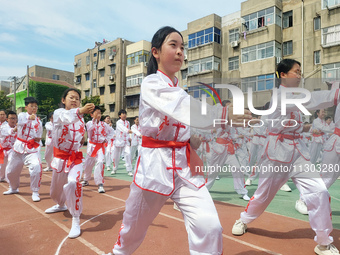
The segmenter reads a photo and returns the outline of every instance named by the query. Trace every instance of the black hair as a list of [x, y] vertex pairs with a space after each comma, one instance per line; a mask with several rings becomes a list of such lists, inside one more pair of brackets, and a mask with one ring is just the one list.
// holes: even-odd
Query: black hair
[[95, 106], [92, 112], [93, 114], [96, 110], [100, 110], [101, 113], [101, 110], [99, 106]]
[[111, 117], [109, 115], [105, 115], [104, 118], [105, 120], [107, 117]]
[[[151, 49], [153, 48], [160, 49], [164, 41], [168, 35], [174, 32], [178, 33], [182, 38], [183, 41], [183, 37], [179, 31], [172, 27], [168, 26], [163, 26], [165, 27], [160, 28], [154, 35], [151, 42]], [[157, 61], [153, 55], [151, 50], [150, 54], [150, 58], [148, 64], [147, 71], [147, 75], [151, 74], [156, 73], [158, 69], [158, 65]]]
[[25, 99], [24, 97], [25, 106], [27, 106], [31, 103], [36, 103], [38, 106], [38, 101], [33, 97], [26, 97]]
[[319, 109], [315, 111], [314, 116], [316, 118], [318, 118], [318, 115], [317, 115], [320, 111], [320, 109]]
[[[80, 100], [81, 98], [81, 92], [77, 89], [73, 88], [69, 88], [65, 90], [62, 96], [62, 100], [63, 99], [65, 100], [67, 96], [70, 91], [74, 91], [78, 93], [79, 97]], [[65, 108], [65, 104], [61, 103], [58, 105], [62, 108]]]
[[[16, 112], [10, 110], [7, 112], [7, 116], [10, 115], [16, 115], [17, 116]], [[1, 111], [1, 110], [0, 109], [0, 111]]]
[[268, 102], [263, 106], [263, 110], [268, 110], [270, 105], [270, 102]]
[[54, 112], [50, 112], [48, 115], [48, 120], [52, 117]]
[[278, 64], [277, 69], [277, 73], [278, 79], [276, 85], [276, 87], [279, 87], [281, 83], [281, 72], [286, 73], [287, 73], [292, 69], [295, 64], [299, 64], [297, 65], [301, 66], [301, 63], [299, 61], [292, 59], [284, 59]]
[[139, 119], [139, 116], [135, 116], [134, 119], [135, 121], [138, 117]]
[[329, 120], [327, 119], [332, 119], [332, 117], [331, 116], [327, 116], [326, 118], [325, 116], [325, 121]]
[[122, 114], [126, 114], [127, 113], [126, 110], [122, 109], [118, 112], [118, 116], [120, 116]]
[[222, 102], [222, 106], [225, 107], [226, 105], [227, 104], [232, 102], [229, 100], [223, 100]]

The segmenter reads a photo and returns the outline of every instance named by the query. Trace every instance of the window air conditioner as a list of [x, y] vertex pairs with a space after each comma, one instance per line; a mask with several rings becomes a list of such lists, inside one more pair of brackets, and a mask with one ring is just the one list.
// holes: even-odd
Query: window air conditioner
[[238, 41], [232, 41], [231, 43], [231, 47], [236, 48], [234, 47], [238, 47], [239, 44]]

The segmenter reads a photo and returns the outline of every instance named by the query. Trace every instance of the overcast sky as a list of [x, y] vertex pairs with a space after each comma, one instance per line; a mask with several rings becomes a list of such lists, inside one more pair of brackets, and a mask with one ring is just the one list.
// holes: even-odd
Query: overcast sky
[[6, 79], [10, 76], [23, 76], [26, 72], [27, 65], [31, 66], [38, 65], [73, 72], [74, 56], [94, 47], [94, 42], [105, 39], [111, 41], [119, 37], [125, 39], [136, 42], [142, 40], [151, 41], [152, 36], [161, 26], [170, 25], [181, 31], [187, 30], [187, 23], [214, 13], [222, 17], [226, 15], [240, 10], [242, 0], [216, 0], [212, 1], [194, 0], [174, 0], [170, 1], [154, 0], [104, 0], [100, 1], [86, 0], [60, 0], [56, 1], [42, 0], [0, 0], [0, 80]]

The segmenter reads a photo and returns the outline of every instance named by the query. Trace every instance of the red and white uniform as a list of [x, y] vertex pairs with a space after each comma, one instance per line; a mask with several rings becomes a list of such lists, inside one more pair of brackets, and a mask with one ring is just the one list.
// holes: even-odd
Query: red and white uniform
[[18, 134], [12, 130], [14, 129], [10, 127], [7, 123], [3, 123], [0, 127], [0, 180], [5, 180], [6, 174], [6, 168], [8, 161], [8, 160], [11, 156], [13, 152], [12, 148], [16, 139], [17, 135]]
[[111, 126], [113, 133], [112, 131], [111, 136], [107, 136], [107, 141], [108, 139], [107, 146], [105, 152], [105, 164], [108, 169], [110, 169], [110, 167], [113, 161], [114, 142], [115, 138], [115, 131]]
[[43, 129], [42, 124], [38, 117], [34, 120], [29, 120], [30, 115], [26, 112], [23, 112], [18, 115], [17, 132], [17, 138], [13, 146], [13, 154], [9, 159], [6, 171], [7, 178], [11, 189], [18, 189], [20, 181], [20, 174], [23, 168], [24, 164], [28, 165], [31, 181], [30, 187], [33, 192], [39, 191], [42, 172], [40, 157], [39, 153], [40, 143], [34, 141], [34, 138], [41, 138]]
[[141, 146], [142, 142], [141, 133], [141, 129], [139, 124], [138, 126], [135, 124], [131, 126], [131, 131], [133, 132], [131, 135], [131, 158], [133, 161], [136, 157], [136, 151], [137, 151], [139, 155], [139, 153]]
[[52, 141], [54, 148], [54, 156], [51, 164], [53, 171], [50, 193], [52, 199], [58, 204], [62, 206], [66, 203], [69, 211], [72, 216], [79, 217], [82, 211], [82, 186], [80, 182], [83, 169], [83, 158], [82, 154], [79, 150], [81, 146], [81, 141], [85, 133], [85, 126], [83, 116], [78, 114], [79, 108], [68, 110], [61, 108], [55, 111], [53, 115], [53, 121], [54, 129], [52, 135]]
[[[316, 234], [314, 239], [318, 244], [325, 245], [330, 244], [334, 239], [329, 235], [333, 229], [331, 219], [331, 210], [329, 200], [330, 196], [324, 183], [321, 179], [319, 173], [315, 171], [308, 171], [308, 169], [314, 169], [309, 159], [309, 152], [301, 138], [301, 134], [303, 129], [302, 114], [297, 106], [291, 104], [287, 105], [287, 116], [281, 116], [281, 94], [285, 87], [281, 86], [278, 90], [278, 95], [277, 110], [268, 116], [268, 120], [272, 119], [276, 121], [268, 123], [268, 136], [264, 147], [262, 151], [263, 156], [258, 164], [262, 166], [262, 170], [260, 174], [258, 187], [248, 204], [244, 212], [240, 213], [242, 222], [248, 224], [260, 216], [272, 200], [279, 189], [291, 178], [301, 194], [301, 198], [306, 204], [308, 209], [310, 225]], [[324, 91], [312, 92], [310, 101], [304, 104], [305, 109], [312, 110], [329, 107], [338, 103], [339, 97], [339, 90]], [[295, 99], [305, 96], [291, 93], [286, 93], [286, 98]], [[289, 121], [285, 121], [285, 126], [281, 125], [281, 121], [289, 119], [294, 120], [289, 126]], [[278, 170], [271, 170], [269, 168]]]
[[46, 131], [45, 146], [45, 158], [47, 165], [47, 167], [51, 168], [51, 164], [53, 155], [53, 148], [52, 139], [53, 123], [50, 121], [45, 124]]
[[104, 182], [104, 162], [105, 148], [107, 147], [108, 137], [112, 137], [114, 130], [106, 123], [102, 121], [97, 122], [92, 120], [86, 123], [87, 132], [88, 134], [87, 155], [84, 164], [84, 174], [83, 178], [86, 182], [90, 180], [93, 167], [95, 166], [94, 173], [94, 180], [96, 185], [103, 184]]
[[200, 102], [192, 98], [166, 75], [159, 71], [155, 74], [151, 74], [144, 79], [141, 86], [141, 92], [139, 114], [142, 138], [142, 146], [136, 165], [134, 181], [131, 185], [129, 197], [126, 202], [126, 207], [121, 228], [118, 239], [113, 249], [113, 254], [132, 254], [139, 246], [143, 240], [148, 227], [157, 215], [169, 197], [177, 204], [182, 211], [186, 228], [188, 232], [190, 254], [222, 254], [222, 230], [214, 204], [208, 191], [204, 186], [205, 181], [203, 177], [195, 176], [191, 173], [186, 154], [186, 146], [190, 137], [190, 131], [189, 124], [197, 123], [203, 126], [207, 124], [207, 120], [212, 122], [216, 112], [209, 112], [206, 119], [190, 119], [190, 106], [200, 112], [201, 106]]
[[119, 164], [119, 160], [122, 153], [123, 151], [124, 153], [124, 157], [126, 165], [126, 168], [127, 172], [132, 172], [131, 156], [130, 137], [129, 135], [130, 125], [129, 121], [126, 120], [124, 121], [120, 119], [116, 122], [116, 136], [114, 146], [115, 146], [113, 154], [113, 169], [116, 170]]
[[327, 133], [332, 133], [334, 130], [334, 126], [328, 125], [327, 124], [325, 120], [318, 118], [316, 118], [313, 122], [312, 126], [311, 131], [316, 130], [320, 132], [320, 134], [316, 134], [312, 133], [312, 140], [310, 148], [310, 159], [311, 163], [315, 164], [320, 156], [323, 147], [324, 139], [324, 135]]

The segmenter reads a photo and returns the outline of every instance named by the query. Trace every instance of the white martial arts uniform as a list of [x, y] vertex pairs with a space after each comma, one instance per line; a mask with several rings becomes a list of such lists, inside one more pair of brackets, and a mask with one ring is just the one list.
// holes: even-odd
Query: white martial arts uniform
[[[274, 197], [277, 192], [290, 177], [300, 192], [301, 197], [306, 204], [308, 209], [310, 225], [316, 234], [314, 240], [321, 245], [327, 245], [333, 242], [333, 238], [329, 235], [333, 229], [331, 219], [331, 211], [328, 191], [318, 172], [314, 171], [307, 171], [314, 168], [309, 159], [309, 152], [301, 138], [301, 134], [303, 129], [302, 114], [297, 106], [292, 104], [287, 104], [287, 116], [281, 115], [281, 94], [285, 88], [281, 85], [278, 91], [278, 99], [276, 111], [268, 116], [268, 119], [276, 120], [268, 124], [268, 129], [269, 133], [265, 146], [262, 151], [263, 156], [259, 163], [262, 167], [259, 179], [258, 187], [248, 204], [244, 212], [241, 213], [241, 221], [246, 224], [250, 223], [262, 214]], [[312, 92], [310, 101], [304, 104], [305, 109], [312, 110], [330, 107], [338, 102], [339, 91], [339, 90], [322, 91]], [[303, 93], [299, 95], [287, 92], [285, 97], [291, 99], [304, 97]], [[290, 119], [296, 121], [284, 121], [284, 127], [281, 123], [281, 121]]]
[[[188, 125], [194, 123], [205, 125], [216, 116], [216, 112], [209, 111], [206, 119], [190, 119], [190, 109], [196, 109], [200, 112], [201, 103], [193, 99], [182, 89], [175, 84], [162, 72], [158, 71], [157, 74], [148, 75], [142, 82], [139, 115], [142, 137], [142, 146], [136, 165], [134, 181], [131, 185], [129, 198], [127, 200], [121, 228], [118, 239], [113, 249], [113, 253], [119, 255], [127, 255], [133, 253], [143, 241], [148, 227], [164, 205], [168, 198], [172, 199], [181, 209], [188, 234], [190, 254], [222, 254], [222, 230], [214, 204], [208, 191], [204, 185], [205, 181], [203, 177], [193, 175], [188, 164], [188, 159], [186, 155], [186, 150], [190, 136], [190, 129]], [[170, 250], [164, 253], [171, 253]]]
[[50, 121], [45, 124], [46, 131], [45, 146], [45, 160], [47, 164], [47, 167], [51, 169], [51, 165], [53, 154], [52, 134], [53, 128], [53, 123]]
[[82, 211], [83, 206], [82, 201], [82, 185], [80, 181], [83, 169], [83, 155], [79, 150], [81, 146], [81, 141], [85, 133], [85, 127], [83, 117], [78, 113], [79, 108], [68, 110], [61, 108], [54, 111], [53, 120], [54, 129], [52, 135], [52, 141], [54, 148], [54, 155], [52, 163], [53, 172], [50, 191], [51, 199], [61, 206], [66, 204], [71, 215], [75, 217], [79, 217]]
[[6, 123], [1, 124], [0, 127], [0, 181], [4, 181], [6, 176], [6, 168], [8, 161], [8, 160], [11, 156], [13, 152], [13, 146], [15, 141], [17, 137], [17, 132], [14, 132], [12, 128]]
[[106, 123], [102, 121], [93, 123], [93, 120], [86, 123], [86, 127], [88, 135], [87, 154], [84, 164], [84, 173], [83, 180], [88, 182], [91, 178], [92, 170], [95, 165], [94, 172], [94, 180], [96, 185], [103, 184], [104, 182], [104, 161], [105, 149], [107, 146], [108, 138], [112, 137], [114, 132], [113, 128], [112, 128]]
[[135, 124], [131, 126], [132, 135], [131, 140], [131, 158], [132, 162], [137, 156], [136, 153], [136, 151], [138, 155], [141, 147], [142, 142], [141, 135], [140, 131], [141, 133], [140, 125], [136, 126], [138, 125]]
[[130, 123], [126, 120], [124, 121], [120, 119], [116, 122], [116, 137], [114, 142], [113, 163], [113, 170], [117, 170], [117, 166], [118, 167], [121, 154], [124, 153], [124, 157], [127, 173], [132, 172], [131, 155], [131, 150], [129, 138]]
[[105, 165], [108, 171], [109, 170], [110, 170], [111, 165], [113, 161], [113, 155], [115, 135], [115, 131], [111, 126], [112, 130], [111, 136], [107, 136], [107, 145], [105, 149]]
[[22, 171], [24, 164], [28, 166], [30, 175], [30, 187], [33, 192], [38, 192], [40, 188], [41, 177], [42, 173], [42, 169], [39, 152], [40, 143], [34, 141], [34, 138], [41, 138], [43, 129], [42, 124], [38, 117], [35, 118], [35, 120], [29, 120], [30, 115], [26, 112], [22, 112], [18, 115], [17, 132], [17, 138], [13, 146], [13, 151], [12, 155], [9, 159], [8, 164], [6, 168], [6, 173], [9, 184], [11, 189], [14, 190], [18, 189], [20, 181], [20, 175]]

